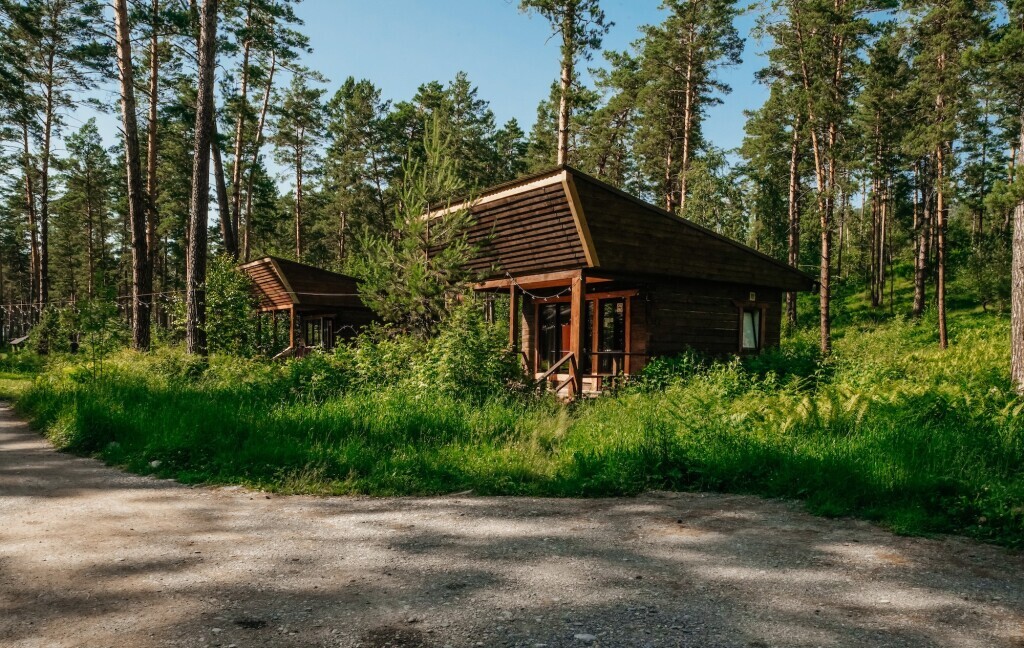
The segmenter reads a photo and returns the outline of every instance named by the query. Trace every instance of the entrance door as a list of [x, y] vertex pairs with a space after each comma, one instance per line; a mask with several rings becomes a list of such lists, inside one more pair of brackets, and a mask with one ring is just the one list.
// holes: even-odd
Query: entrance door
[[545, 372], [569, 352], [570, 344], [570, 319], [571, 309], [569, 303], [553, 303], [539, 305], [538, 319], [539, 329], [537, 337], [538, 371]]

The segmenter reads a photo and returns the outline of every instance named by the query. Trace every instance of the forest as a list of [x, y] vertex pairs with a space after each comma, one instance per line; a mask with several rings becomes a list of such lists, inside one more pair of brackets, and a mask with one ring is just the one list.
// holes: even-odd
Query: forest
[[[752, 6], [730, 0], [663, 0], [661, 23], [645, 26], [624, 52], [602, 48], [612, 24], [597, 0], [520, 0], [522, 15], [544, 20], [560, 50], [533, 124], [501, 123], [467, 74], [423, 82], [413, 97], [385, 97], [374, 81], [304, 66], [311, 45], [289, 0], [0, 0], [0, 333], [5, 343], [29, 334], [28, 351], [5, 354], [5, 390], [59, 445], [144, 472], [297, 491], [394, 494], [457, 491], [575, 495], [630, 493], [653, 487], [719, 489], [800, 498], [821, 514], [862, 515], [907, 532], [955, 531], [1010, 545], [1024, 537], [1024, 406], [1017, 393], [1024, 384], [1024, 180], [1016, 169], [1024, 157], [1024, 0], [765, 0]], [[424, 227], [421, 214], [491, 186], [563, 163], [815, 276], [816, 295], [786, 295], [784, 344], [753, 359], [710, 359], [688, 354], [655, 362], [617, 394], [568, 407], [533, 395], [515, 361], [502, 354], [507, 336], [465, 292], [473, 278], [462, 271], [464, 215], [453, 210], [445, 227]], [[253, 305], [236, 264], [269, 254], [355, 275], [386, 321], [333, 353], [272, 364], [249, 316]], [[731, 98], [726, 72], [739, 65], [748, 40], [766, 55], [756, 79], [769, 98], [746, 116], [741, 147], [723, 151], [704, 132], [708, 113]], [[107, 149], [96, 121], [71, 119], [84, 108], [120, 117], [117, 144]], [[756, 28], [742, 34], [736, 23], [745, 13], [756, 16]], [[324, 90], [328, 76], [345, 78], [332, 96]]]

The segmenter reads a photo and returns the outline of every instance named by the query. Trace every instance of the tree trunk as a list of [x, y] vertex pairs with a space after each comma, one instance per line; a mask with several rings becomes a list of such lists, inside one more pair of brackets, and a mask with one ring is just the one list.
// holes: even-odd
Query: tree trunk
[[157, 176], [158, 122], [159, 44], [158, 32], [159, 18], [159, 0], [153, 0], [151, 10], [150, 64], [149, 77], [149, 99], [147, 145], [147, 185], [146, 189], [148, 213], [147, 217], [147, 248], [149, 255], [148, 262], [151, 277], [156, 263], [157, 235], [158, 216], [157, 211]]
[[47, 72], [45, 88], [45, 100], [42, 155], [40, 163], [40, 194], [39, 229], [39, 273], [38, 298], [40, 310], [46, 306], [48, 299], [49, 278], [48, 274], [49, 262], [48, 236], [49, 192], [49, 170], [51, 155], [51, 141], [55, 107], [53, 99], [54, 83], [54, 54], [51, 50], [47, 60]]
[[186, 348], [189, 353], [207, 355], [205, 292], [207, 249], [207, 231], [209, 200], [210, 151], [214, 113], [214, 74], [216, 51], [217, 0], [203, 0], [200, 19], [200, 43], [198, 55], [198, 87], [195, 129], [194, 158], [188, 229], [189, 236], [186, 260]]
[[251, 162], [247, 176], [246, 191], [246, 201], [244, 226], [243, 260], [247, 263], [250, 259], [251, 239], [252, 194], [255, 170], [259, 159], [259, 155], [262, 142], [262, 135], [265, 125], [273, 84], [273, 80], [276, 69], [276, 52], [271, 51], [271, 65], [270, 66], [255, 137]]
[[242, 148], [244, 133], [245, 118], [248, 108], [247, 95], [248, 91], [249, 65], [251, 46], [251, 40], [250, 33], [253, 2], [249, 0], [246, 9], [246, 37], [243, 47], [239, 96], [239, 108], [236, 123], [233, 156], [231, 198], [231, 209], [230, 216], [236, 239], [236, 248], [240, 227], [242, 159]]
[[921, 215], [917, 225], [914, 282], [914, 296], [912, 310], [913, 317], [918, 318], [923, 314], [926, 300], [926, 286], [928, 262], [928, 250], [930, 238], [932, 198], [929, 180], [931, 168], [930, 160], [925, 162], [921, 178]]
[[302, 244], [301, 229], [302, 207], [303, 189], [302, 150], [300, 144], [296, 151], [296, 180], [294, 214], [295, 249], [296, 261], [302, 261]]
[[29, 301], [34, 301], [38, 293], [40, 272], [39, 257], [39, 247], [36, 218], [36, 199], [33, 180], [34, 172], [29, 144], [28, 124], [26, 120], [22, 125], [24, 164], [24, 175], [26, 210], [30, 240], [30, 296]]
[[211, 150], [214, 168], [215, 187], [217, 198], [219, 218], [223, 242], [225, 250], [233, 259], [237, 260], [238, 254], [237, 235], [233, 228], [233, 220], [231, 215], [230, 202], [227, 190], [221, 150], [218, 141], [218, 135], [215, 117], [211, 129]]
[[345, 211], [341, 209], [340, 213], [339, 234], [339, 262], [343, 268], [345, 264], [347, 251], [346, 245], [347, 233], [347, 215]]
[[691, 152], [691, 139], [692, 141], [694, 92], [693, 83], [693, 24], [691, 23], [689, 28], [687, 42], [687, 62], [685, 78], [684, 97], [682, 158], [680, 162], [680, 178], [679, 207], [681, 211], [685, 209], [685, 205], [688, 189], [688, 175]]
[[937, 152], [937, 184], [936, 217], [937, 282], [937, 298], [939, 337], [940, 347], [945, 350], [948, 346], [948, 334], [946, 318], [946, 304], [945, 299], [946, 287], [945, 283], [946, 247], [946, 226], [944, 197], [945, 193], [944, 158], [945, 143], [940, 143]]
[[[791, 267], [797, 268], [799, 264], [800, 229], [799, 188], [800, 179], [799, 174], [800, 152], [799, 143], [800, 119], [798, 115], [794, 120], [789, 172], [788, 213], [788, 262]], [[795, 329], [797, 325], [797, 294], [789, 291], [786, 296], [787, 321], [790, 327]]]
[[558, 123], [557, 152], [557, 165], [563, 165], [568, 164], [568, 147], [571, 112], [571, 101], [573, 70], [575, 61], [575, 42], [574, 35], [576, 18], [575, 13], [575, 3], [570, 2], [566, 4], [562, 27], [563, 44], [562, 48], [561, 83]]
[[115, 21], [117, 45], [117, 59], [121, 89], [121, 104], [126, 156], [128, 209], [131, 236], [132, 256], [131, 309], [133, 347], [138, 350], [148, 350], [150, 343], [150, 319], [151, 277], [147, 248], [146, 207], [141, 171], [141, 162], [137, 122], [127, 4], [127, 0], [114, 0]]
[[[1016, 204], [1013, 213], [1011, 284], [1012, 288], [1011, 311], [1011, 384], [1018, 394], [1024, 394], [1024, 199]], [[1019, 138], [1020, 145], [1015, 152], [1022, 157], [1021, 162], [1024, 162], [1024, 115], [1021, 115]]]
[[95, 295], [95, 265], [94, 232], [95, 212], [93, 208], [93, 197], [91, 169], [86, 169], [86, 223], [87, 245], [87, 299], [92, 300]]
[[876, 277], [878, 300], [878, 306], [884, 305], [884, 297], [886, 278], [886, 235], [888, 227], [888, 189], [887, 182], [883, 180], [881, 187], [881, 194], [879, 198], [879, 217], [877, 259]]

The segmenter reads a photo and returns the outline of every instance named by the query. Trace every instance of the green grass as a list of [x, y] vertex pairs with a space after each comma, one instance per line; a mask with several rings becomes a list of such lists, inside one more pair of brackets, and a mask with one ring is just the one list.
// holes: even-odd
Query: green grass
[[282, 492], [396, 494], [432, 494], [473, 489], [475, 493], [562, 496], [629, 495], [653, 488], [714, 490], [801, 499], [816, 514], [874, 519], [903, 534], [954, 532], [1009, 546], [1024, 547], [1024, 404], [1008, 388], [1008, 318], [965, 308], [950, 314], [952, 348], [939, 351], [933, 313], [918, 322], [870, 311], [859, 293], [839, 291], [835, 354], [824, 363], [816, 355], [816, 331], [804, 331], [786, 339], [782, 348], [745, 363], [675, 363], [648, 383], [612, 396], [572, 406], [511, 396], [461, 399], [426, 385], [403, 383], [371, 391], [349, 386], [326, 359], [283, 365], [215, 356], [207, 366], [167, 350], [145, 356], [124, 352], [107, 361], [99, 377], [74, 362], [54, 361], [19, 397], [17, 406], [61, 448], [101, 458], [134, 471], [194, 482], [247, 485]]

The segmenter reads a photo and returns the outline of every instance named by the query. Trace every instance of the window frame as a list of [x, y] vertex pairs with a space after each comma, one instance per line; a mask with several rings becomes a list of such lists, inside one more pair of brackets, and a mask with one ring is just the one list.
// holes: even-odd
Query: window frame
[[[734, 302], [737, 308], [738, 337], [737, 338], [737, 352], [741, 355], [757, 355], [761, 353], [765, 347], [768, 304], [763, 302]], [[756, 348], [750, 349], [744, 348], [744, 320], [746, 312], [757, 312], [759, 315], [759, 325], [757, 333], [757, 344]]]

